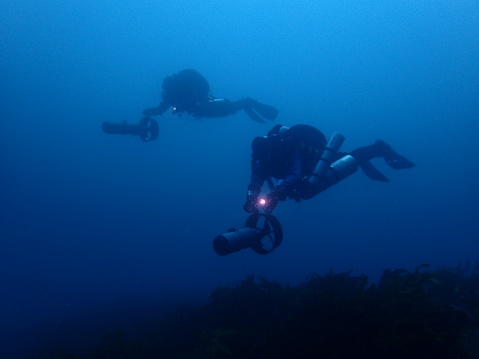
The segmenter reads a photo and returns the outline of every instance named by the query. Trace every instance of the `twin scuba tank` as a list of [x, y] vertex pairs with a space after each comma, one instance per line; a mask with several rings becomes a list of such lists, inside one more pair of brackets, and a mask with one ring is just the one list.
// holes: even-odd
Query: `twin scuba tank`
[[337, 132], [334, 132], [327, 143], [312, 173], [304, 178], [300, 187], [297, 191], [298, 199], [309, 199], [357, 171], [358, 167], [357, 161], [350, 155], [346, 155], [334, 161], [335, 158], [337, 158], [337, 154], [345, 139], [343, 135]]

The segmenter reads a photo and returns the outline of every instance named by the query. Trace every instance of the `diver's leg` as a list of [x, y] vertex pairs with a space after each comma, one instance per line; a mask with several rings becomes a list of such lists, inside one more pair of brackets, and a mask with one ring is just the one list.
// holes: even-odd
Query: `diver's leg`
[[236, 107], [245, 111], [250, 118], [257, 122], [267, 122], [263, 119], [271, 120], [275, 120], [278, 115], [278, 110], [273, 107], [259, 102], [251, 98], [248, 97], [241, 100], [234, 102]]
[[376, 144], [380, 149], [382, 156], [386, 162], [389, 166], [395, 169], [405, 169], [415, 167], [415, 164], [411, 161], [399, 154], [389, 145], [381, 140], [377, 140]]
[[374, 158], [380, 157], [384, 159], [389, 166], [395, 169], [402, 169], [414, 167], [415, 165], [414, 163], [397, 153], [390, 145], [381, 140], [377, 140], [373, 145], [361, 147], [350, 152], [350, 153], [359, 163], [370, 160]]
[[350, 155], [354, 157], [357, 161], [359, 166], [368, 177], [374, 180], [385, 182], [389, 182], [390, 181], [377, 169], [373, 165], [370, 160], [374, 158], [383, 158], [389, 166], [395, 169], [402, 169], [414, 167], [414, 163], [402, 156], [392, 149], [393, 148], [382, 140], [378, 140], [373, 145], [361, 147], [350, 152]]
[[237, 101], [230, 101], [226, 99], [221, 99], [213, 98], [208, 101], [197, 104], [189, 112], [193, 115], [197, 117], [225, 117], [234, 114], [240, 110], [244, 110], [249, 117], [255, 121], [261, 123], [265, 122], [253, 109], [252, 100], [248, 98]]
[[249, 102], [250, 107], [254, 109], [259, 115], [268, 120], [274, 120], [277, 118], [279, 111], [275, 108], [269, 105], [264, 104], [250, 98], [245, 99]]
[[381, 147], [377, 145], [378, 141], [375, 144], [367, 146], [360, 147], [348, 153], [352, 156], [360, 163], [368, 161], [374, 158], [381, 157], [382, 157], [381, 151]]
[[267, 122], [263, 120], [253, 109], [252, 102], [253, 100], [249, 98], [246, 98], [233, 102], [237, 112], [239, 110], [244, 110], [249, 117], [256, 122], [263, 123]]
[[208, 101], [199, 103], [192, 107], [187, 111], [191, 114], [196, 117], [202, 117], [213, 118], [224, 117], [235, 114], [240, 108], [233, 102], [226, 99], [217, 99], [215, 98]]

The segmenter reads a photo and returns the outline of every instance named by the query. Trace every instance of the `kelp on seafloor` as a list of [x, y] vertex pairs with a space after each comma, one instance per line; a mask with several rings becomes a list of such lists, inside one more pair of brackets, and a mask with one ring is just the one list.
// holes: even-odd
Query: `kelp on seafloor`
[[472, 343], [479, 341], [479, 263], [466, 262], [455, 268], [430, 271], [427, 265], [421, 265], [412, 272], [404, 270], [385, 270], [377, 285], [369, 285], [366, 275], [354, 276], [349, 273], [312, 274], [299, 286], [283, 286], [275, 282], [249, 276], [239, 284], [217, 288], [211, 293], [211, 302], [200, 307], [183, 306], [168, 314], [147, 337], [134, 343], [128, 342], [126, 333], [120, 330], [110, 333], [90, 354], [79, 356], [63, 352], [45, 352], [36, 359], [90, 359], [113, 358], [117, 359], [176, 358], [200, 359], [205, 358], [223, 359], [232, 358], [352, 358], [357, 357], [380, 358], [476, 358]]

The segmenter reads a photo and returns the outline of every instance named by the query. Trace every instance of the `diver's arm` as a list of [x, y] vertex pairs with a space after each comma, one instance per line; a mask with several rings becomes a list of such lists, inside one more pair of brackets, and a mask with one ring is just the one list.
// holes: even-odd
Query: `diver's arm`
[[243, 206], [243, 208], [246, 212], [251, 213], [257, 211], [256, 204], [259, 195], [261, 191], [262, 183], [263, 185], [264, 181], [260, 183], [255, 180], [252, 179], [252, 180], [248, 186], [247, 194], [246, 196], [246, 200]]
[[257, 157], [255, 152], [253, 152], [251, 162], [251, 175], [250, 182], [248, 186], [247, 191], [246, 200], [243, 206], [243, 208], [246, 212], [251, 213], [257, 211], [256, 204], [259, 195], [262, 187], [264, 183], [268, 177], [265, 168], [262, 163]]
[[287, 199], [288, 195], [291, 194], [295, 186], [300, 182], [301, 178], [301, 155], [297, 152], [293, 154], [293, 160], [284, 179], [280, 180], [278, 184], [274, 190], [266, 196], [265, 203], [263, 206], [263, 210], [267, 213], [271, 213], [277, 205], [279, 201], [283, 201]]
[[171, 108], [171, 106], [163, 102], [161, 102], [159, 106], [152, 108], [145, 109], [143, 112], [143, 115], [148, 116], [162, 115], [170, 106]]
[[287, 195], [291, 193], [295, 186], [300, 182], [301, 178], [301, 170], [302, 166], [301, 159], [301, 155], [296, 151], [293, 156], [293, 161], [292, 161], [287, 174], [285, 178], [279, 181], [276, 187], [275, 192], [278, 198], [278, 199], [282, 200], [286, 199]]
[[261, 170], [257, 170], [253, 169], [251, 175], [250, 184], [249, 182], [248, 189], [248, 196], [254, 196], [256, 199], [259, 194], [264, 183], [267, 179], [267, 176]]

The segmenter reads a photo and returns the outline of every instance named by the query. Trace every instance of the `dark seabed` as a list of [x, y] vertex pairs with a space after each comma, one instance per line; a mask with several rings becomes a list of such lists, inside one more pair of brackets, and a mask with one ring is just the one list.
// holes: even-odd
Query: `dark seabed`
[[[200, 329], [206, 313], [220, 303], [234, 306], [222, 316], [228, 318], [235, 310], [248, 312], [239, 297], [255, 298], [262, 285], [285, 299], [272, 310], [275, 317], [260, 317], [266, 327], [289, 311], [312, 306], [288, 307], [290, 296], [304, 299], [325, 283], [312, 279], [337, 277], [347, 294], [335, 301], [339, 323], [347, 304], [361, 312], [364, 297], [386, 306], [394, 292], [406, 287], [419, 296], [424, 289], [433, 299], [442, 298], [447, 305], [439, 321], [451, 330], [463, 318], [477, 326], [477, 262], [479, 258], [479, 168], [476, 157], [479, 151], [479, 5], [478, 1], [409, 3], [332, 1], [274, 2], [175, 1], [33, 1], [3, 0], [0, 6], [0, 96], [1, 203], [0, 208], [0, 357], [6, 359], [32, 358], [41, 353], [45, 358], [58, 349], [81, 355], [91, 353], [109, 332], [114, 343], [123, 340], [121, 329], [136, 339], [162, 331], [157, 321], [179, 305], [201, 309], [186, 309], [169, 336], [196, 323]], [[242, 209], [250, 173], [250, 147], [253, 137], [263, 135], [276, 123], [290, 126], [301, 122], [315, 126], [329, 136], [335, 130], [345, 135], [344, 151], [382, 139], [418, 165], [412, 169], [396, 172], [379, 161], [374, 163], [392, 182], [375, 183], [359, 172], [309, 201], [283, 203], [274, 211], [285, 231], [282, 245], [265, 257], [248, 250], [222, 257], [213, 252], [212, 239], [232, 227], [242, 227], [248, 215]], [[145, 108], [158, 105], [163, 77], [193, 67], [208, 79], [213, 95], [234, 100], [249, 96], [280, 109], [278, 120], [264, 124], [252, 122], [243, 111], [227, 118], [194, 120], [168, 113], [159, 118], [159, 139], [146, 144], [137, 137], [103, 134], [102, 121], [136, 123]], [[234, 338], [249, 343], [247, 339], [224, 329], [199, 342], [205, 357], [230, 358], [255, 355], [235, 348]], [[390, 296], [380, 301], [366, 288], [379, 282], [387, 268], [397, 275], [386, 288]], [[473, 294], [467, 305], [449, 297], [458, 287]], [[291, 331], [299, 321], [281, 322]], [[205, 342], [216, 343], [215, 351], [205, 350]], [[121, 357], [96, 351], [93, 357]], [[357, 278], [369, 277], [367, 287]], [[454, 283], [438, 289], [438, 283]], [[430, 267], [414, 271], [423, 263]]]

